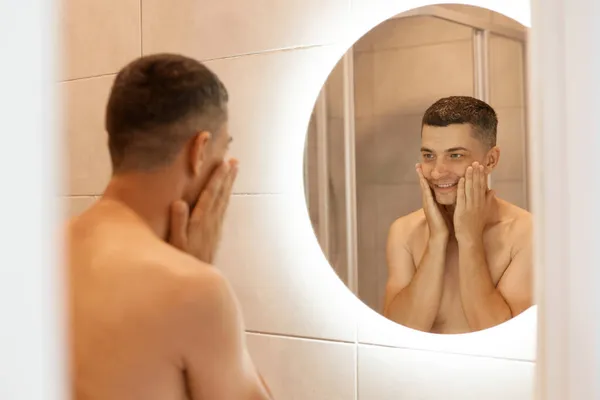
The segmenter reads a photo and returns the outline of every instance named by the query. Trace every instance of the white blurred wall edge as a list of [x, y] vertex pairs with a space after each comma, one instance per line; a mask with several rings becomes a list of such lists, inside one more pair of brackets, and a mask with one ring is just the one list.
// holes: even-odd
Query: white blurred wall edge
[[535, 175], [529, 180], [536, 185], [530, 191], [535, 194], [533, 212], [537, 229], [535, 249], [539, 267], [536, 278], [538, 311], [538, 343], [536, 400], [582, 400], [600, 399], [600, 296], [598, 291], [600, 256], [597, 228], [600, 224], [600, 211], [596, 184], [600, 170], [597, 155], [599, 146], [600, 128], [595, 119], [600, 107], [600, 54], [597, 39], [600, 34], [600, 3], [596, 0], [532, 0], [530, 120], [532, 130], [530, 157]]
[[61, 236], [59, 231], [62, 212], [58, 199], [60, 171], [59, 111], [60, 101], [56, 83], [59, 55], [56, 28], [60, 2], [49, 0], [0, 0], [0, 114], [3, 154], [0, 158], [1, 189], [0, 208], [0, 400], [67, 400], [67, 385], [63, 297], [63, 277], [60, 260]]

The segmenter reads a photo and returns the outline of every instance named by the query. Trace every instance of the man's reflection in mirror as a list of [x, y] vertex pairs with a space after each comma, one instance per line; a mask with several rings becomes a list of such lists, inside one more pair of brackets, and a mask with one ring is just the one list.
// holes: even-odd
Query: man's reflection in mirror
[[484, 102], [471, 97], [455, 96], [439, 100], [429, 107], [423, 117], [421, 127], [421, 158], [414, 170], [419, 179], [422, 198], [422, 208], [393, 222], [389, 231], [387, 243], [388, 277], [386, 287], [384, 316], [407, 327], [427, 332], [455, 334], [481, 330], [498, 325], [518, 315], [533, 305], [532, 270], [532, 217], [530, 213], [498, 197], [488, 186], [488, 178], [500, 161], [501, 152], [496, 143], [498, 119], [494, 109]]

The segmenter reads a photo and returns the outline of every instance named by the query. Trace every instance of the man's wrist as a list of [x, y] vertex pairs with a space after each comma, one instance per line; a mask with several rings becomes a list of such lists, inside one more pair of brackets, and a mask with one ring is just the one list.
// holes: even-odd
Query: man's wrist
[[482, 235], [476, 235], [469, 233], [458, 233], [457, 231], [456, 235], [456, 239], [458, 243], [459, 246], [470, 247], [476, 246], [482, 244], [483, 244], [483, 240]]
[[429, 237], [429, 244], [434, 246], [437, 247], [444, 247], [447, 245], [449, 238], [449, 234], [444, 232], [442, 233], [431, 233]]

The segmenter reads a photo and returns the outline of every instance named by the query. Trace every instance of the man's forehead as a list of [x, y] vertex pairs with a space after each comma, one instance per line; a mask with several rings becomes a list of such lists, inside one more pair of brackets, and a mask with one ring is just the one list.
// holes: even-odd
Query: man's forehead
[[421, 142], [422, 146], [435, 148], [437, 150], [443, 149], [444, 150], [457, 147], [470, 148], [477, 146], [478, 139], [474, 135], [470, 126], [465, 124], [461, 125], [456, 124], [445, 127], [425, 126], [424, 125], [421, 137]]
[[450, 135], [467, 136], [472, 136], [473, 131], [473, 127], [469, 124], [451, 124], [446, 126], [439, 126], [423, 125], [422, 130], [422, 136], [426, 135], [430, 136], [437, 135], [443, 136], [442, 135], [448, 136]]

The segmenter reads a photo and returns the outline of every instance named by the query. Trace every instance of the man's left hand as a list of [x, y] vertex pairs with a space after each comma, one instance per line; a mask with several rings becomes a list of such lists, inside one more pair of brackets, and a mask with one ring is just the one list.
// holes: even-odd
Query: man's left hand
[[454, 227], [457, 240], [464, 240], [471, 241], [480, 239], [483, 233], [487, 220], [492, 200], [494, 196], [493, 191], [487, 189], [487, 176], [482, 165], [476, 162], [467, 168], [465, 177], [461, 178], [458, 184], [456, 207], [454, 215]]

